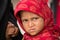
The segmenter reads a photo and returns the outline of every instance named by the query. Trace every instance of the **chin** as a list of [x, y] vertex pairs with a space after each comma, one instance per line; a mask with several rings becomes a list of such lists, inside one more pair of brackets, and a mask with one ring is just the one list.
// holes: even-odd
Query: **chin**
[[30, 33], [31, 36], [35, 36], [37, 33]]

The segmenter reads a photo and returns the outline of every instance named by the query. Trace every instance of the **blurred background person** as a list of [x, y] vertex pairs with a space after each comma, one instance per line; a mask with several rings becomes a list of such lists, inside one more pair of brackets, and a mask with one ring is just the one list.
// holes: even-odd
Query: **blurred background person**
[[57, 26], [58, 24], [60, 28], [60, 0], [57, 0], [56, 3], [57, 3], [56, 6], [56, 20]]
[[[13, 11], [13, 7], [11, 3], [11, 0], [0, 0], [0, 40], [6, 40], [7, 37], [8, 35], [8, 39], [10, 37], [12, 40], [18, 40], [18, 39], [21, 40], [22, 36], [20, 32], [20, 31], [18, 31], [19, 30], [17, 24], [16, 24], [16, 19], [14, 17], [13, 13], [15, 12]], [[16, 36], [14, 36], [12, 37], [11, 34], [9, 34], [9, 31], [12, 30], [13, 33], [15, 30], [14, 29], [16, 29], [17, 30], [18, 34], [17, 35], [12, 33], [13, 35], [16, 35]], [[10, 27], [8, 25], [11, 24]], [[12, 28], [13, 28], [13, 31]], [[9, 22], [10, 22], [10, 23]], [[13, 24], [13, 25], [12, 24]], [[9, 30], [8, 30], [9, 29]], [[11, 33], [11, 32], [10, 33]]]

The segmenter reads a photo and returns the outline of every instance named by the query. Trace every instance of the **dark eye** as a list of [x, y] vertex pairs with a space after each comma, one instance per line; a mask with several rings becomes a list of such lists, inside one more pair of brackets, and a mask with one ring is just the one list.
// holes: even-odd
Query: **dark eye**
[[27, 19], [23, 19], [22, 22], [27, 22], [28, 20]]
[[39, 18], [40, 17], [36, 17], [32, 18], [32, 20], [38, 20]]

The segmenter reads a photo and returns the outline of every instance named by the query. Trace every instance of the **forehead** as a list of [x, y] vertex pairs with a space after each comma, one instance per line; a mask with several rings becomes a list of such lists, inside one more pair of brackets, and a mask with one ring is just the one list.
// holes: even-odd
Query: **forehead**
[[36, 14], [31, 12], [30, 12], [25, 11], [21, 12], [21, 17], [32, 17], [36, 16], [40, 17]]

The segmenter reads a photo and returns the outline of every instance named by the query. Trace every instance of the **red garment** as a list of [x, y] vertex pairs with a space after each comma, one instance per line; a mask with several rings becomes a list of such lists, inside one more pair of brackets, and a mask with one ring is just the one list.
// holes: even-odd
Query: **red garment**
[[[53, 37], [53, 32], [52, 34], [53, 30], [57, 29], [59, 29], [54, 26], [53, 14], [51, 10], [48, 6], [46, 2], [47, 1], [41, 0], [23, 0], [19, 2], [16, 7], [14, 14], [17, 19], [19, 22], [22, 28], [24, 29], [22, 25], [22, 23], [19, 17], [18, 16], [18, 12], [20, 12], [22, 10], [32, 12], [44, 18], [44, 24], [45, 22], [44, 29], [35, 36], [32, 36], [30, 35], [26, 32], [23, 37], [24, 37], [24, 40], [55, 40], [55, 36], [54, 38], [55, 34]], [[58, 33], [54, 33], [57, 34], [58, 36]], [[54, 28], [53, 29], [53, 27], [54, 27]], [[57, 37], [57, 36], [56, 35], [56, 37]]]
[[57, 0], [57, 10], [56, 15], [57, 13], [56, 21], [57, 25], [59, 25], [60, 27], [60, 0]]

